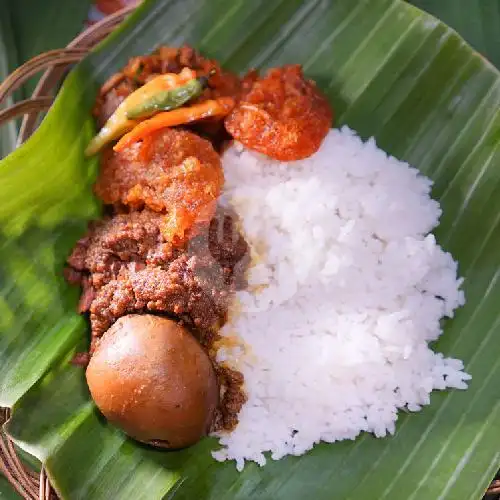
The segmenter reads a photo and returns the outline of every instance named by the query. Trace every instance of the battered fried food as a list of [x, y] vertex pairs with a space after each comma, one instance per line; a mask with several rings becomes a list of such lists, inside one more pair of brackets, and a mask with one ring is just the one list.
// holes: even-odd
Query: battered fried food
[[281, 161], [299, 160], [310, 156], [317, 151], [331, 126], [332, 118], [332, 111], [326, 98], [317, 88], [314, 82], [305, 79], [300, 65], [291, 65], [280, 68], [271, 69], [264, 78], [255, 81], [244, 95], [239, 103], [225, 121], [226, 128], [233, 137], [247, 147]]
[[199, 227], [206, 226], [214, 215], [216, 202], [222, 188], [224, 180], [220, 159], [209, 141], [185, 130], [167, 128], [153, 133], [140, 143], [136, 143], [119, 152], [108, 150], [104, 153], [99, 176], [95, 186], [96, 193], [105, 203], [116, 206], [125, 205], [133, 209], [140, 209], [146, 207], [154, 211], [167, 214], [161, 231], [166, 239], [174, 244], [180, 244], [191, 235], [196, 233]]

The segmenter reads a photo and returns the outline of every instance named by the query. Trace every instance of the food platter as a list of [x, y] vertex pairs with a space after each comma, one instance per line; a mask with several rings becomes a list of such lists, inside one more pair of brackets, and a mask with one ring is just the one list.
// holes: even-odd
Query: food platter
[[[50, 277], [55, 262], [61, 262], [89, 218], [97, 214], [94, 200], [80, 187], [91, 184], [90, 163], [81, 160], [81, 151], [93, 128], [87, 113], [96, 87], [81, 79], [90, 72], [99, 84], [111, 73], [110, 60], [116, 69], [123, 65], [130, 54], [144, 54], [165, 38], [165, 18], [185, 19], [175, 4], [146, 4], [126, 26], [70, 76], [52, 111], [33, 140], [4, 162], [7, 169], [6, 188], [22, 180], [23, 170], [14, 170], [15, 160], [32, 149], [23, 171], [36, 179], [52, 164], [58, 167], [34, 185], [44, 185], [44, 190], [30, 188], [14, 203], [6, 204], [0, 213], [11, 248], [21, 248], [20, 257], [56, 233], [59, 247], [48, 244], [30, 273], [23, 273], [26, 287], [38, 291], [27, 305], [32, 306], [43, 296], [48, 297], [45, 308], [59, 303], [51, 314], [35, 310], [26, 332], [38, 330], [39, 326], [51, 327], [32, 341], [41, 355], [28, 359], [19, 346], [7, 350], [2, 404], [11, 405], [23, 396], [7, 429], [23, 447], [44, 461], [58, 491], [70, 498], [82, 491], [96, 498], [112, 493], [113, 478], [120, 477], [121, 488], [128, 494], [137, 491], [141, 480], [151, 480], [150, 496], [160, 495], [181, 478], [176, 495], [189, 497], [205, 489], [206, 498], [220, 498], [226, 490], [229, 498], [302, 496], [308, 490], [327, 497], [333, 486], [339, 499], [371, 492], [377, 484], [381, 496], [398, 490], [413, 495], [436, 496], [474, 498], [490, 477], [482, 475], [469, 482], [474, 470], [495, 472], [495, 451], [487, 447], [497, 433], [495, 391], [497, 322], [495, 309], [496, 283], [495, 229], [497, 222], [495, 165], [498, 98], [498, 75], [445, 26], [406, 5], [394, 2], [351, 3], [339, 1], [330, 6], [321, 2], [281, 6], [275, 19], [271, 17], [271, 6], [259, 5], [260, 10], [239, 3], [228, 16], [246, 26], [246, 38], [228, 21], [216, 28], [193, 6], [188, 29], [173, 26], [167, 42], [179, 44], [186, 40], [239, 72], [253, 65], [266, 66], [302, 62], [308, 72], [328, 94], [337, 115], [337, 124], [348, 123], [366, 138], [373, 135], [385, 150], [417, 166], [435, 181], [433, 195], [439, 199], [445, 211], [437, 234], [439, 242], [459, 259], [469, 304], [450, 322], [436, 347], [444, 353], [462, 358], [474, 379], [468, 392], [433, 395], [432, 405], [419, 415], [401, 415], [395, 437], [381, 442], [366, 436], [355, 442], [318, 446], [310, 456], [271, 463], [262, 469], [250, 464], [240, 476], [229, 465], [217, 466], [204, 458], [212, 446], [208, 440], [185, 452], [167, 455], [137, 447], [100, 421], [89, 404], [82, 381], [66, 363], [85, 332], [85, 325], [70, 311], [76, 295], [51, 299], [49, 290], [66, 289], [59, 279]], [[65, 469], [77, 453], [89, 458], [77, 481]], [[36, 418], [32, 409], [49, 405], [44, 421]], [[65, 135], [46, 132], [58, 122], [65, 124]], [[127, 479], [125, 469], [137, 465], [138, 477]], [[54, 143], [67, 141], [73, 139], [64, 151], [54, 151]], [[222, 42], [233, 39], [249, 40], [233, 48]], [[133, 37], [138, 28], [152, 35], [147, 39]], [[35, 214], [41, 214], [34, 229], [25, 230]], [[9, 258], [7, 274], [18, 268], [14, 259]], [[207, 493], [204, 483], [211, 476], [217, 477]], [[105, 444], [99, 453], [91, 445], [99, 440]], [[369, 19], [369, 32], [358, 25]], [[51, 367], [42, 384], [35, 382]], [[102, 474], [94, 475], [98, 463], [102, 464]], [[27, 196], [33, 203], [20, 209]], [[259, 32], [259, 43], [253, 38], [252, 30]], [[62, 329], [58, 320], [67, 318]]]

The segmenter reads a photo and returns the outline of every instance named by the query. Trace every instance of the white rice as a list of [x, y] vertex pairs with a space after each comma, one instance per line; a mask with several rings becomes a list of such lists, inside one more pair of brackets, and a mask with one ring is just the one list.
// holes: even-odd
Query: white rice
[[223, 159], [226, 181], [223, 199], [239, 213], [244, 234], [252, 249], [252, 264], [249, 273], [250, 289], [239, 292], [228, 323], [221, 332], [225, 337], [237, 338], [243, 347], [220, 347], [218, 359], [243, 372], [248, 399], [240, 414], [240, 422], [233, 432], [219, 435], [222, 448], [212, 454], [219, 461], [234, 459], [240, 471], [246, 459], [265, 465], [264, 451], [274, 459], [305, 453], [317, 443], [353, 439], [363, 431], [382, 437], [394, 433], [399, 408], [416, 411], [429, 404], [431, 390], [451, 388], [464, 389], [470, 376], [463, 372], [463, 362], [432, 351], [427, 344], [441, 335], [440, 318], [453, 316], [453, 311], [465, 302], [455, 260], [440, 248], [430, 231], [437, 225], [441, 211], [438, 203], [430, 198], [431, 181], [409, 166], [378, 149], [373, 139], [363, 143], [351, 129], [331, 130], [317, 154], [303, 161], [281, 163], [248, 151], [237, 143], [226, 152]]

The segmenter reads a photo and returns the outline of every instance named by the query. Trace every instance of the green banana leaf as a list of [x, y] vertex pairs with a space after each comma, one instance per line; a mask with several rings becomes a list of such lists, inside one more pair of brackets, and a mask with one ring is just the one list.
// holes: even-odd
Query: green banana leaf
[[[499, 438], [500, 434], [500, 313], [499, 251], [500, 239], [500, 74], [453, 31], [434, 18], [399, 0], [183, 0], [147, 1], [126, 24], [72, 72], [39, 130], [24, 146], [0, 162], [0, 285], [0, 405], [14, 406], [14, 415], [6, 428], [18, 445], [44, 462], [56, 489], [66, 499], [248, 499], [353, 499], [466, 500], [479, 499], [500, 464]], [[95, 160], [84, 160], [82, 150], [94, 131], [89, 111], [98, 85], [133, 55], [143, 54], [162, 44], [190, 43], [234, 71], [296, 62], [324, 89], [336, 111], [336, 125], [349, 124], [366, 137], [374, 135], [382, 148], [415, 165], [435, 181], [434, 193], [445, 211], [437, 233], [438, 241], [460, 261], [468, 303], [446, 326], [444, 336], [435, 344], [438, 351], [463, 359], [473, 378], [468, 391], [433, 393], [431, 405], [418, 414], [401, 414], [394, 438], [376, 439], [367, 434], [354, 441], [318, 445], [310, 454], [272, 462], [262, 469], [250, 462], [240, 474], [231, 463], [218, 464], [209, 457], [217, 442], [208, 438], [184, 452], [160, 452], [138, 445], [107, 424], [96, 411], [87, 392], [83, 371], [68, 364], [73, 353], [86, 346], [86, 323], [74, 313], [78, 293], [65, 284], [60, 271], [73, 242], [83, 233], [86, 221], [100, 212], [90, 190], [97, 166]]]
[[408, 0], [414, 5], [429, 12], [457, 30], [473, 47], [486, 57], [498, 68], [500, 67], [500, 0]]

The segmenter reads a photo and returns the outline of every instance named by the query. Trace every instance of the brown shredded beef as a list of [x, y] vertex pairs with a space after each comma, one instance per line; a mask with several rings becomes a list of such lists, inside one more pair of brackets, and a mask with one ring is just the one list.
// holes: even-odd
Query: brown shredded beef
[[160, 233], [160, 226], [164, 218], [162, 214], [147, 210], [118, 214], [90, 224], [87, 236], [79, 240], [68, 260], [69, 266], [77, 271], [84, 271], [88, 273], [91, 285], [97, 289], [103, 286], [113, 279], [117, 279], [123, 268], [127, 269], [141, 267], [148, 265], [159, 265], [170, 262], [175, 253], [171, 246], [165, 242]]
[[199, 340], [204, 344], [210, 343], [205, 340], [214, 336], [213, 331], [223, 316], [227, 303], [228, 292], [224, 284], [220, 268], [199, 269], [207, 275], [200, 277], [196, 271], [203, 266], [199, 258], [182, 255], [165, 270], [158, 267], [148, 267], [137, 272], [124, 272], [119, 279], [113, 280], [100, 289], [90, 308], [93, 339], [99, 338], [120, 317], [127, 314], [142, 312], [163, 313], [181, 318], [189, 326], [194, 327], [201, 332]]
[[212, 432], [222, 430], [231, 430], [237, 425], [239, 412], [247, 399], [243, 389], [244, 379], [243, 375], [239, 372], [224, 366], [220, 365], [216, 367], [216, 373], [220, 387], [223, 388], [222, 392], [220, 405], [216, 411], [216, 414], [212, 423]]

